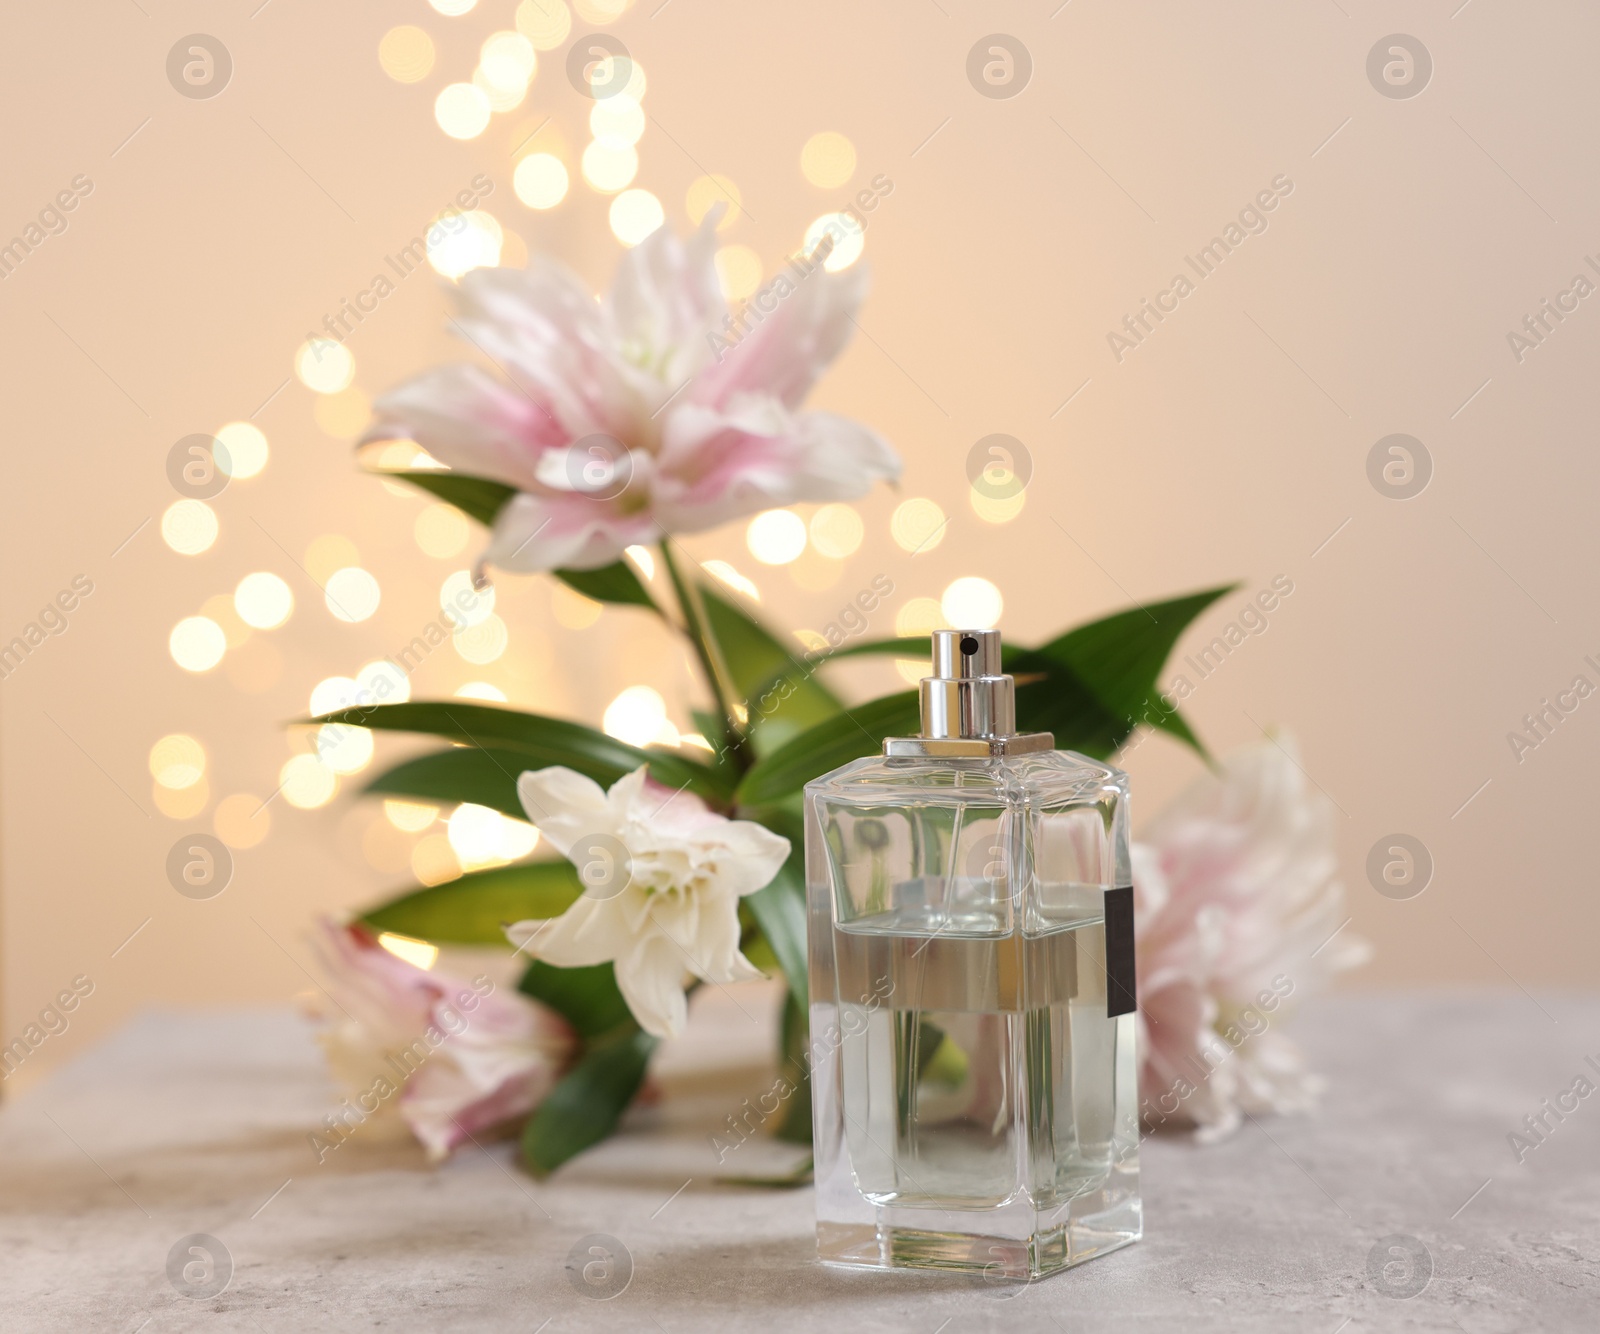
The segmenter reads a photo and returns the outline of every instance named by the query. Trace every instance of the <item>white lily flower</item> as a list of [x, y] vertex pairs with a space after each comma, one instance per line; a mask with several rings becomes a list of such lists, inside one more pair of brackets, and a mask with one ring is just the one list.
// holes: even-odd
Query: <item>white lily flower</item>
[[684, 982], [688, 974], [713, 983], [729, 983], [763, 975], [739, 950], [738, 899], [770, 884], [790, 853], [790, 841], [753, 822], [729, 819], [707, 808], [697, 797], [653, 783], [642, 765], [605, 791], [591, 779], [561, 766], [522, 773], [517, 788], [527, 815], [551, 844], [574, 863], [586, 885], [585, 894], [558, 918], [517, 922], [505, 928], [511, 942], [550, 964], [571, 968], [613, 961], [618, 987], [642, 1029], [661, 1038], [679, 1033], [688, 1018]]

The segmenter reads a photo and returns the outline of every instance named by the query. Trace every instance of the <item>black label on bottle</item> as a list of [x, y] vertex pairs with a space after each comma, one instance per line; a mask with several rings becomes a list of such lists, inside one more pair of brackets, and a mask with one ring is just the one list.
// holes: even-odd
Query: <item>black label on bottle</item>
[[1136, 989], [1136, 965], [1134, 927], [1134, 893], [1131, 885], [1104, 890], [1104, 909], [1105, 964], [1107, 983], [1107, 1015], [1113, 1017], [1134, 1012], [1137, 1008]]

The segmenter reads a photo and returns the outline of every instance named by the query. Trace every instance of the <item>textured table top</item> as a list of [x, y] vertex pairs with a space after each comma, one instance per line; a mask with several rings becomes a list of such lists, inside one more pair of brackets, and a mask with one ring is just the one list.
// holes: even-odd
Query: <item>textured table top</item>
[[[541, 1184], [517, 1171], [510, 1143], [470, 1150], [436, 1171], [411, 1146], [348, 1142], [319, 1165], [307, 1139], [335, 1098], [306, 1025], [287, 1010], [148, 1015], [0, 1112], [0, 1246], [6, 1259], [0, 1325], [9, 1330], [480, 1330], [756, 1331], [1191, 1330], [1299, 1332], [1600, 1330], [1600, 1096], [1582, 1099], [1520, 1163], [1507, 1137], [1585, 1075], [1600, 1079], [1600, 997], [1507, 992], [1326, 998], [1298, 1019], [1298, 1034], [1331, 1085], [1317, 1116], [1263, 1121], [1216, 1147], [1163, 1136], [1146, 1141], [1142, 1161], [1147, 1233], [1142, 1243], [1028, 1287], [996, 1286], [953, 1275], [832, 1271], [814, 1261], [810, 1190], [757, 1190], [718, 1183], [718, 1173], [776, 1171], [794, 1160], [793, 1148], [753, 1140], [719, 1168], [709, 1138], [727, 1114], [766, 1085], [767, 1013], [751, 1019], [718, 1000], [662, 1063], [663, 1101], [632, 1113], [625, 1133]], [[610, 1301], [581, 1294], [567, 1276], [568, 1252], [590, 1233], [618, 1238], [632, 1256], [631, 1282]], [[181, 1297], [166, 1270], [175, 1242], [197, 1232], [222, 1242], [232, 1277], [218, 1297]], [[1408, 1299], [1383, 1291], [1406, 1281], [1404, 1264], [1383, 1281], [1368, 1274], [1373, 1247], [1395, 1234], [1420, 1241], [1433, 1268], [1426, 1288]]]

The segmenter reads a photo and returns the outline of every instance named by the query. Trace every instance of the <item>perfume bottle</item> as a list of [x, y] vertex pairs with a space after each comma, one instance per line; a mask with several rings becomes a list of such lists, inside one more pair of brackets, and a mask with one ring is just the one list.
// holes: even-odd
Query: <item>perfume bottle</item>
[[858, 759], [808, 784], [805, 795], [813, 1116], [819, 1254], [824, 1261], [851, 1266], [933, 1268], [1028, 1280], [1089, 1259], [1140, 1238], [1134, 955], [1127, 776], [1113, 767], [1055, 747], [1052, 734], [1015, 732], [1015, 680], [1002, 671], [1000, 634], [989, 630], [933, 633], [933, 675], [921, 681], [921, 736], [885, 740], [882, 755]]

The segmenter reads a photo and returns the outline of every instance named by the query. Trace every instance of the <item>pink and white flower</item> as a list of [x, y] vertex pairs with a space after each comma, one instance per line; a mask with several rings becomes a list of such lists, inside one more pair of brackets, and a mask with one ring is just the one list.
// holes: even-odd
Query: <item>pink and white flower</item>
[[468, 981], [417, 967], [391, 954], [361, 925], [340, 926], [323, 920], [314, 943], [325, 975], [324, 994], [313, 1001], [313, 1011], [324, 1023], [318, 1035], [336, 1079], [347, 1088], [364, 1115], [385, 1116], [392, 1108], [436, 1162], [464, 1141], [535, 1109], [559, 1077], [575, 1048], [575, 1036], [564, 1018], [520, 994], [495, 987], [486, 977]]
[[547, 841], [577, 866], [587, 891], [558, 918], [517, 922], [506, 929], [511, 942], [552, 965], [574, 967], [613, 961], [618, 987], [642, 1029], [661, 1038], [681, 1032], [688, 1018], [684, 981], [690, 975], [715, 983], [728, 983], [763, 976], [739, 949], [738, 899], [770, 884], [789, 854], [790, 841], [753, 822], [731, 820], [707, 808], [699, 799], [648, 780], [645, 766], [620, 778], [607, 792], [592, 780], [567, 768], [553, 767], [521, 774], [517, 789], [528, 816]]
[[1200, 779], [1157, 817], [1134, 848], [1142, 1100], [1147, 1120], [1195, 1124], [1203, 1138], [1220, 1138], [1237, 1128], [1244, 1114], [1299, 1111], [1311, 1106], [1320, 1087], [1297, 1047], [1280, 1029], [1287, 1011], [1337, 973], [1367, 959], [1367, 943], [1338, 930], [1346, 919], [1343, 887], [1338, 877], [1332, 803], [1311, 787], [1298, 762], [1293, 739], [1280, 735], [1246, 747], [1229, 757], [1221, 772]]
[[764, 311], [747, 309], [735, 338], [714, 265], [716, 219], [710, 216], [686, 243], [662, 227], [626, 255], [609, 294], [598, 301], [576, 275], [550, 259], [536, 259], [526, 270], [479, 268], [462, 277], [457, 330], [501, 370], [498, 377], [476, 365], [444, 366], [417, 377], [380, 398], [367, 440], [410, 438], [455, 471], [507, 483], [520, 493], [500, 510], [485, 561], [511, 571], [598, 567], [616, 560], [627, 546], [657, 542], [669, 534], [702, 531], [755, 512], [796, 502], [850, 499], [900, 472], [899, 460], [883, 439], [863, 425], [830, 413], [799, 410], [807, 392], [848, 341], [866, 283], [859, 268], [828, 274], [820, 262], [783, 271], [765, 290]]

